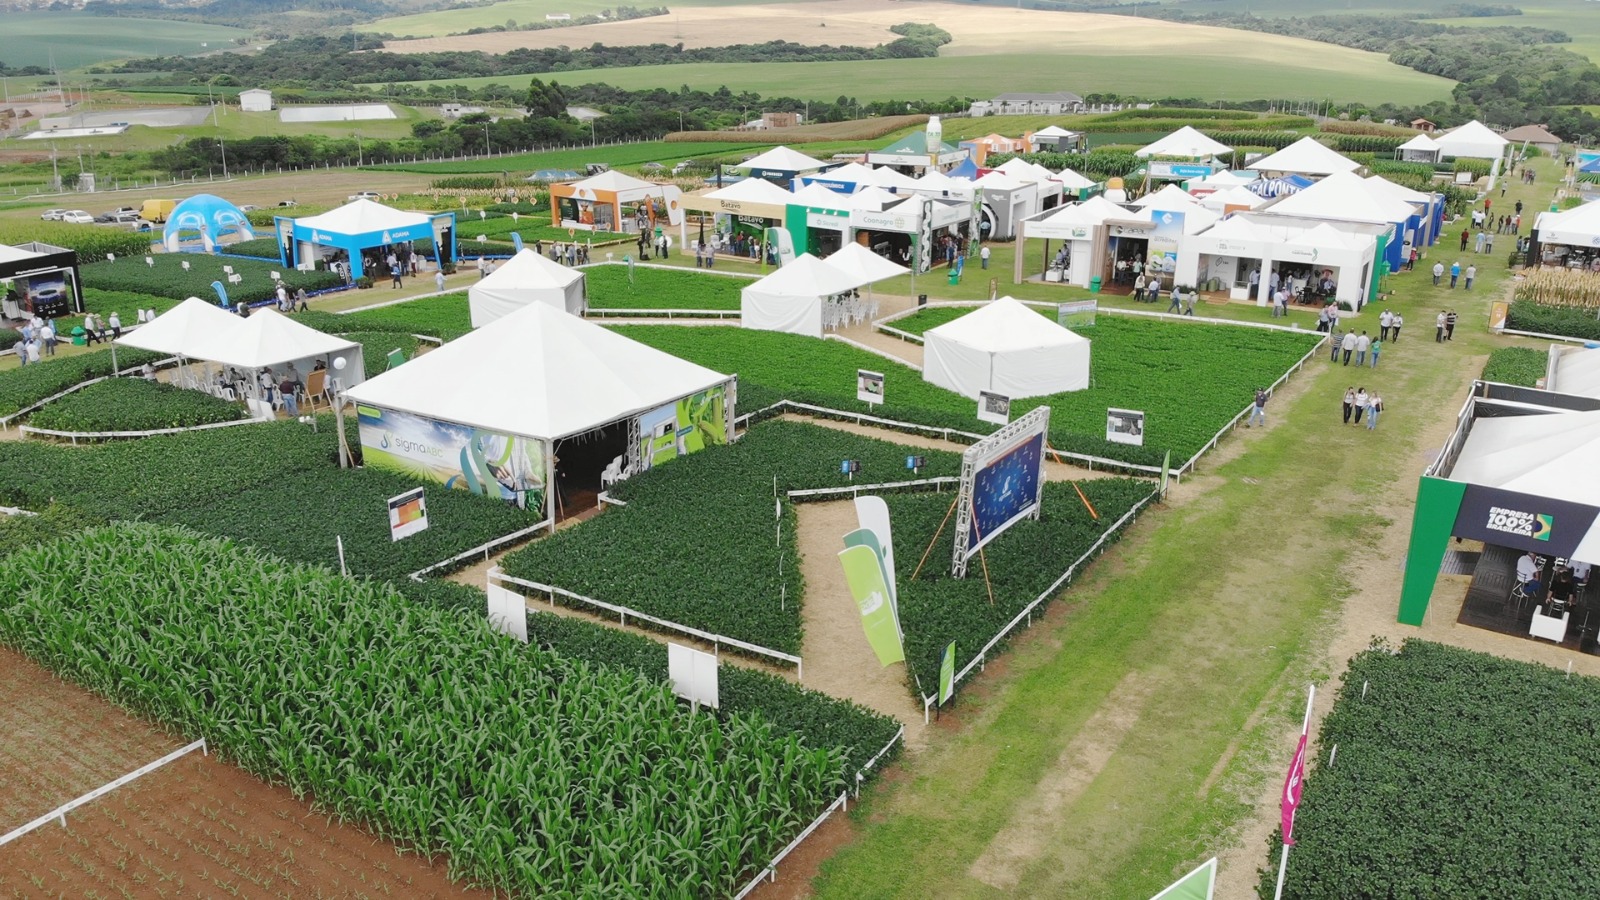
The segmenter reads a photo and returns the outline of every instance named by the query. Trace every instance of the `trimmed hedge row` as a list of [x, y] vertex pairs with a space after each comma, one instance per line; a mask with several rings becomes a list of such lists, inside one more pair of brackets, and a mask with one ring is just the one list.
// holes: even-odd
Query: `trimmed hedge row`
[[196, 426], [238, 420], [246, 416], [243, 406], [201, 392], [136, 378], [118, 378], [97, 383], [53, 402], [29, 416], [28, 425], [44, 429], [79, 432], [142, 431]]
[[1515, 330], [1572, 337], [1588, 341], [1600, 341], [1600, 321], [1594, 310], [1588, 310], [1578, 307], [1562, 307], [1548, 306], [1525, 300], [1517, 300], [1510, 304], [1506, 326]]

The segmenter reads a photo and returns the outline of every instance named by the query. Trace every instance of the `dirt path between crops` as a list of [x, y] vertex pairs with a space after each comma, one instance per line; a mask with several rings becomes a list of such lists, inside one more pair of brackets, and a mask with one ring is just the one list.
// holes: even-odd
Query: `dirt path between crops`
[[[400, 853], [393, 844], [324, 816], [283, 787], [272, 786], [218, 759], [194, 752], [68, 814], [66, 828], [53, 823], [0, 848], [0, 894], [23, 896], [148, 896], [187, 892], [196, 896], [248, 895], [357, 896], [366, 893], [410, 897], [490, 896], [450, 882], [443, 863]], [[7, 831], [183, 745], [185, 741], [56, 676], [16, 652], [0, 647], [0, 831]]]

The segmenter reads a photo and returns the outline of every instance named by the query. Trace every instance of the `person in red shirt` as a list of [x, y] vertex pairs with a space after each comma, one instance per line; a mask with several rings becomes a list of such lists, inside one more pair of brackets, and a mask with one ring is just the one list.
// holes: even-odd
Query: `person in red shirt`
[[1463, 253], [1466, 251], [1469, 241], [1469, 229], [1462, 229], [1460, 241], [1460, 249]]

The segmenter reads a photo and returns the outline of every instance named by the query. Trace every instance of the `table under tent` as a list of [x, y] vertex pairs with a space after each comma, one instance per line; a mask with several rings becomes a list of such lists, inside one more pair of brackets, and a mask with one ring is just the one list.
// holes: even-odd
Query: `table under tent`
[[705, 447], [730, 441], [736, 401], [736, 379], [667, 354], [543, 303], [534, 303], [347, 391], [357, 406], [365, 464], [414, 478], [501, 499], [541, 512], [552, 531], [557, 521], [595, 507], [599, 492], [618, 480]]
[[470, 286], [468, 292], [472, 327], [479, 328], [530, 304], [541, 303], [580, 317], [587, 308], [585, 274], [581, 271], [566, 267], [529, 249], [523, 249], [488, 275]]
[[1090, 385], [1091, 342], [1008, 296], [988, 303], [959, 318], [924, 333], [924, 380], [976, 400], [982, 391], [1017, 399], [1087, 389]]

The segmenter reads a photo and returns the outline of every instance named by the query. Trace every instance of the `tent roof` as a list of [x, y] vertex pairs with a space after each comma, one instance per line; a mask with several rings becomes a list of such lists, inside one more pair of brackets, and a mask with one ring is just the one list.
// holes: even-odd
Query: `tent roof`
[[873, 280], [835, 268], [809, 253], [805, 253], [763, 278], [747, 286], [743, 290], [766, 295], [813, 298], [837, 295], [867, 285]]
[[918, 189], [946, 191], [970, 189], [972, 185], [971, 181], [952, 178], [947, 174], [930, 168], [925, 174], [915, 180]]
[[875, 185], [885, 188], [897, 188], [909, 190], [920, 187], [919, 180], [890, 167], [876, 167], [872, 171]]
[[[358, 402], [520, 436], [554, 439], [576, 434], [655, 408], [725, 381], [728, 377], [640, 343], [544, 303], [534, 303], [349, 390], [348, 397]], [[485, 385], [506, 385], [506, 390], [485, 389]]]
[[826, 258], [825, 263], [848, 274], [864, 279], [866, 283], [872, 283], [908, 273], [909, 270], [886, 259], [857, 242], [852, 241], [846, 243], [842, 248]]
[[1600, 202], [1587, 202], [1570, 209], [1557, 212], [1541, 212], [1537, 218], [1536, 226], [1547, 241], [1558, 243], [1568, 243], [1568, 241], [1555, 240], [1549, 235], [1557, 231], [1590, 235], [1600, 235]]
[[185, 356], [250, 369], [274, 366], [309, 357], [335, 353], [361, 346], [354, 342], [315, 330], [269, 308], [255, 312], [226, 331], [215, 331], [195, 342]]
[[1217, 190], [1251, 184], [1257, 180], [1258, 175], [1227, 171], [1218, 171], [1202, 179], [1189, 181], [1191, 189], [1198, 186], [1208, 187]]
[[728, 186], [712, 191], [705, 195], [708, 199], [723, 200], [746, 203], [757, 203], [773, 205], [786, 205], [794, 199], [790, 192], [764, 179], [758, 178], [746, 178]]
[[820, 184], [811, 183], [792, 193], [788, 201], [796, 205], [841, 210], [847, 210], [851, 208], [850, 195], [830, 189]]
[[616, 193], [656, 187], [654, 183], [637, 178], [615, 170], [609, 170], [573, 183], [571, 187]]
[[40, 253], [13, 246], [0, 245], [0, 263], [18, 262], [44, 255]]
[[1555, 497], [1600, 507], [1600, 473], [1592, 464], [1600, 450], [1600, 411], [1475, 419], [1449, 479], [1541, 496]]
[[1460, 151], [1483, 147], [1494, 147], [1502, 149], [1508, 144], [1507, 140], [1477, 120], [1474, 120], [1435, 138], [1444, 154], [1461, 155]]
[[1245, 241], [1272, 241], [1271, 234], [1254, 223], [1240, 216], [1230, 216], [1214, 225], [1203, 234], [1209, 237]]
[[297, 219], [296, 224], [317, 230], [347, 235], [360, 235], [427, 224], [431, 221], [431, 216], [421, 213], [401, 211], [368, 199], [358, 199], [326, 213]]
[[1084, 201], [1067, 205], [1042, 221], [1058, 225], [1076, 224], [1097, 225], [1109, 218], [1129, 218], [1134, 215], [1123, 207], [1106, 199], [1102, 196], [1096, 195]]
[[1268, 156], [1251, 164], [1254, 169], [1264, 172], [1285, 172], [1321, 175], [1351, 171], [1360, 168], [1360, 164], [1342, 155], [1311, 137], [1307, 136]]
[[1533, 143], [1561, 143], [1561, 139], [1551, 133], [1542, 126], [1534, 124], [1517, 127], [1500, 136], [1509, 142], [1517, 143], [1525, 141]]
[[1401, 201], [1376, 197], [1360, 176], [1347, 172], [1332, 174], [1307, 188], [1277, 201], [1265, 210], [1278, 214], [1385, 224], [1402, 221], [1414, 213], [1410, 205]]
[[1169, 182], [1160, 189], [1135, 201], [1133, 205], [1141, 209], [1152, 208], [1169, 211], [1184, 211], [1199, 205], [1198, 200], [1176, 185]]
[[837, 168], [814, 174], [818, 177], [829, 181], [851, 183], [859, 185], [869, 185], [877, 183], [877, 174], [875, 169], [862, 163], [853, 161]]
[[1012, 176], [997, 169], [989, 172], [974, 181], [975, 185], [986, 190], [1007, 191], [1013, 191], [1021, 189], [1031, 183]]
[[472, 289], [482, 288], [503, 290], [518, 289], [563, 288], [584, 277], [582, 272], [562, 265], [530, 249], [525, 248], [500, 265], [490, 274], [473, 284]]
[[1351, 235], [1336, 228], [1327, 222], [1322, 222], [1287, 242], [1296, 244], [1344, 249], [1356, 249], [1356, 243]]
[[1033, 133], [1033, 137], [1068, 137], [1077, 135], [1079, 132], [1070, 131], [1055, 125], [1050, 125]]
[[1369, 190], [1377, 197], [1389, 197], [1410, 203], [1431, 203], [1433, 198], [1430, 194], [1415, 190], [1391, 181], [1379, 175], [1372, 175], [1365, 179]]
[[827, 164], [785, 146], [779, 146], [760, 154], [754, 158], [740, 164], [736, 168], [748, 169], [755, 168], [794, 172], [811, 171], [821, 168]]
[[847, 202], [850, 208], [868, 211], [880, 211], [890, 204], [897, 203], [905, 199], [904, 195], [893, 194], [875, 185], [870, 185], [847, 198]]
[[1214, 210], [1221, 210], [1228, 206], [1244, 206], [1253, 209], [1265, 203], [1265, 199], [1243, 186], [1235, 186], [1216, 191], [1198, 201], [1201, 205]]
[[930, 149], [928, 141], [928, 134], [924, 129], [908, 134], [876, 152], [887, 154], [927, 154], [935, 150], [941, 154], [956, 152], [958, 148], [940, 140], [936, 147]]
[[1064, 188], [1071, 190], [1078, 190], [1092, 187], [1097, 183], [1069, 167], [1062, 170], [1053, 177], [1060, 182]]
[[1427, 133], [1420, 133], [1399, 146], [1397, 149], [1410, 150], [1436, 151], [1440, 149], [1438, 142]]
[[188, 356], [192, 348], [243, 325], [245, 321], [213, 304], [195, 297], [190, 297], [144, 325], [124, 333], [115, 343], [160, 353]]
[[997, 352], [1054, 347], [1086, 343], [1086, 339], [1034, 311], [1016, 299], [1006, 296], [979, 307], [974, 311], [926, 332], [925, 338], [936, 338], [986, 351]]
[[1136, 157], [1165, 156], [1195, 158], [1230, 152], [1231, 148], [1216, 141], [1191, 126], [1184, 126], [1172, 133], [1136, 151]]
[[1551, 389], [1562, 393], [1593, 397], [1600, 397], [1600, 350], [1590, 349], [1573, 349], [1563, 352], [1557, 361], [1554, 380]]
[[1013, 157], [995, 170], [1017, 179], [1039, 183], [1043, 183], [1047, 181], [1058, 180], [1053, 172], [1044, 167], [1017, 157]]

